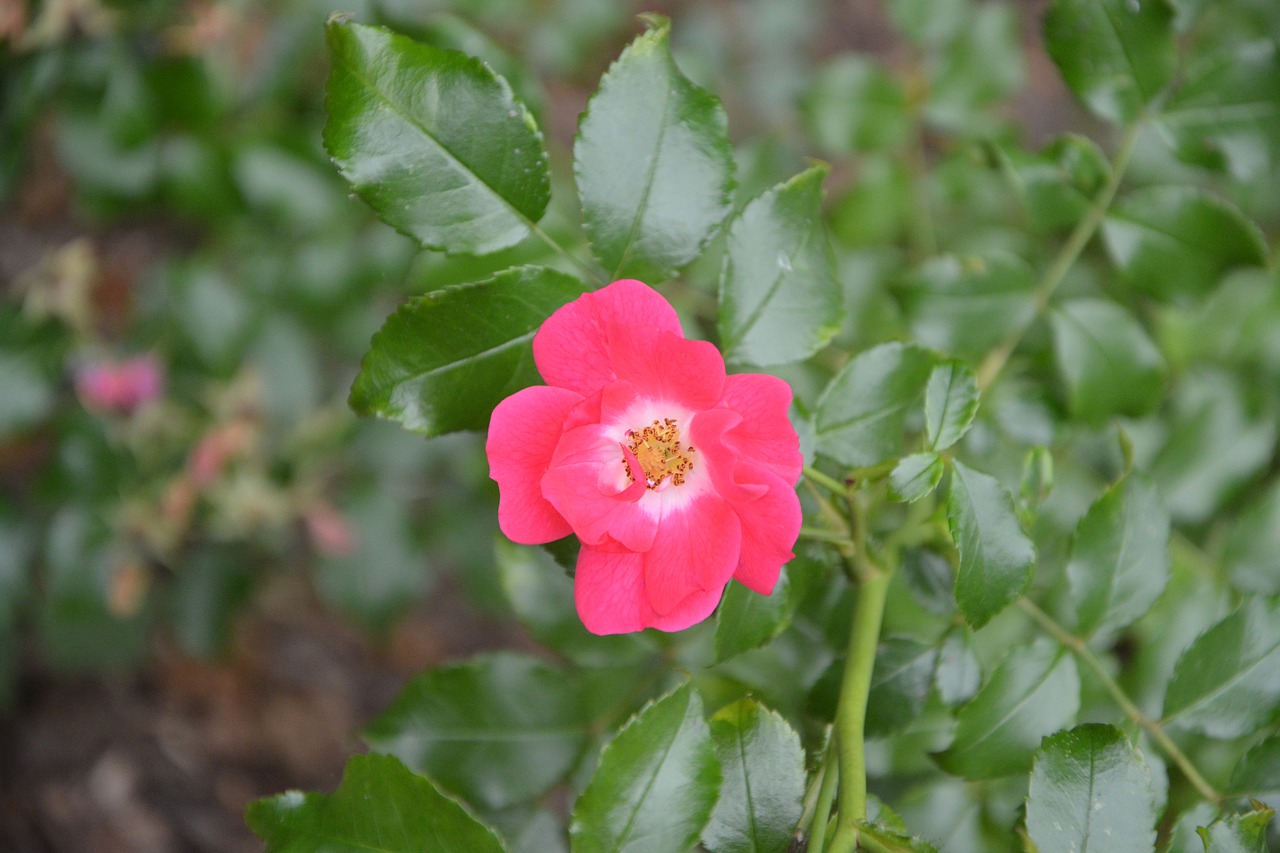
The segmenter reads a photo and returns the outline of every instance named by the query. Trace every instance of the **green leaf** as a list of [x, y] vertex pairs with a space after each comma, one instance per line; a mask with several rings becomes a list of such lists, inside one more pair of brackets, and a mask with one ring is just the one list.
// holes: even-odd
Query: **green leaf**
[[1265, 595], [1280, 594], [1280, 572], [1276, 571], [1275, 558], [1280, 552], [1280, 480], [1277, 480], [1260, 498], [1249, 503], [1232, 529], [1222, 557], [1222, 564], [1229, 574], [1234, 585], [1241, 589]]
[[558, 308], [582, 294], [586, 288], [577, 279], [541, 266], [509, 269], [484, 282], [450, 287], [412, 299], [391, 315], [373, 339], [351, 391], [349, 405], [358, 413], [396, 420], [406, 428], [431, 436], [458, 430], [484, 429], [494, 406], [511, 393], [539, 381], [531, 351], [531, 340], [543, 321]]
[[1267, 829], [1275, 814], [1275, 809], [1262, 803], [1254, 802], [1252, 810], [1246, 813], [1229, 815], [1197, 830], [1204, 843], [1206, 853], [1268, 853]]
[[532, 798], [566, 776], [585, 749], [592, 721], [578, 682], [564, 672], [530, 658], [510, 653], [500, 653], [430, 671], [411, 680], [395, 702], [366, 728], [362, 737], [376, 750], [394, 754], [412, 768], [433, 778], [441, 787], [476, 805], [498, 809]]
[[1240, 759], [1233, 771], [1227, 790], [1232, 794], [1257, 796], [1268, 795], [1280, 792], [1280, 735], [1273, 735], [1254, 746]]
[[790, 625], [802, 599], [813, 584], [823, 573], [823, 568], [818, 562], [806, 557], [798, 556], [782, 567], [777, 584], [769, 596], [761, 595], [736, 582], [731, 582], [726, 588], [716, 614], [716, 626], [714, 642], [715, 662], [720, 663], [739, 654], [764, 645], [776, 637]]
[[802, 100], [803, 117], [809, 134], [820, 148], [831, 154], [840, 155], [869, 150], [894, 149], [905, 141], [911, 126], [903, 85], [877, 64], [864, 56], [850, 53], [842, 55], [831, 61], [818, 72], [811, 87]]
[[1271, 40], [1243, 44], [1236, 42], [1206, 53], [1196, 52], [1186, 69], [1176, 91], [1162, 110], [1159, 119], [1161, 127], [1172, 141], [1177, 155], [1186, 161], [1213, 167], [1226, 166], [1237, 179], [1248, 180], [1264, 174], [1280, 156], [1280, 55]]
[[994, 671], [989, 681], [970, 702], [959, 709], [954, 740], [949, 749], [935, 756], [939, 764], [949, 772], [970, 779], [991, 778], [1025, 772], [1031, 767], [1033, 756], [1043, 737], [1073, 722], [1080, 704], [1080, 683], [1073, 657], [1054, 643], [1042, 639], [1029, 646], [1016, 646]]
[[1156, 486], [1175, 520], [1197, 522], [1208, 518], [1244, 483], [1264, 470], [1274, 455], [1277, 430], [1274, 415], [1266, 411], [1256, 412], [1250, 397], [1254, 392], [1239, 374], [1216, 370], [1203, 370], [1183, 378], [1173, 400], [1172, 415], [1167, 420], [1167, 440], [1149, 466], [1149, 478]]
[[429, 780], [412, 773], [396, 758], [383, 755], [355, 755], [348, 761], [340, 787], [330, 795], [291, 791], [249, 804], [245, 817], [251, 829], [265, 842], [267, 853], [371, 853], [505, 853], [505, 847], [494, 832], [474, 818], [460, 804], [439, 792]]
[[1082, 637], [1125, 627], [1146, 613], [1163, 591], [1169, 579], [1170, 565], [1168, 546], [1170, 519], [1155, 490], [1133, 474], [1115, 485], [1092, 505], [1077, 527], [1072, 545], [1071, 558], [1066, 570], [1070, 590], [1069, 599], [1077, 635]]
[[1019, 525], [1010, 493], [992, 476], [972, 470], [957, 461], [953, 463], [947, 514], [952, 538], [959, 553], [959, 567], [956, 579], [956, 601], [967, 622], [976, 629], [981, 627], [1020, 595], [1030, 583], [1035, 556], [1034, 547]]
[[508, 83], [482, 62], [459, 52], [420, 44], [382, 28], [359, 25], [335, 17], [326, 28], [332, 66], [327, 89], [328, 121], [324, 130], [325, 146], [352, 187], [384, 221], [418, 240], [424, 247], [479, 255], [519, 243], [542, 216], [550, 197], [547, 156], [542, 136], [526, 107], [514, 96]]
[[798, 735], [781, 716], [750, 698], [745, 698], [718, 711], [710, 720], [711, 737], [724, 775], [720, 798], [702, 835], [702, 844], [713, 853], [778, 853], [787, 849], [795, 826], [801, 817], [801, 803], [806, 783], [805, 754]]
[[1216, 738], [1238, 737], [1252, 732], [1273, 716], [1280, 705], [1280, 601], [1253, 598], [1201, 635], [1180, 657], [1165, 695], [1163, 722], [1197, 730]]
[[1047, 737], [1036, 754], [1027, 801], [1026, 823], [1028, 833], [1040, 853], [1075, 853], [1088, 849], [1136, 851], [1153, 850], [1156, 839], [1157, 806], [1151, 784], [1151, 773], [1142, 757], [1120, 730], [1108, 725], [1088, 724]]
[[1008, 175], [1020, 193], [1029, 214], [1032, 228], [1039, 232], [1075, 226], [1087, 213], [1110, 176], [1110, 165], [1106, 156], [1095, 142], [1085, 137], [1069, 134], [1055, 139], [1037, 154], [1026, 154], [1017, 150], [1002, 151]]
[[576, 804], [571, 829], [572, 853], [669, 853], [691, 849], [709, 821], [721, 787], [721, 769], [697, 693], [687, 683], [661, 699], [650, 704], [630, 720], [603, 751], [595, 773]]
[[654, 284], [665, 281], [696, 259], [729, 211], [734, 166], [724, 111], [717, 98], [692, 83], [678, 71], [669, 47], [670, 24], [660, 18], [656, 27], [633, 41], [602, 78], [582, 117], [574, 148], [574, 170], [583, 211], [584, 226], [593, 251], [613, 279], [635, 278]]
[[972, 698], [979, 691], [982, 676], [981, 665], [974, 652], [971, 634], [962, 627], [948, 633], [938, 650], [937, 665], [933, 677], [939, 698], [949, 706], [955, 706]]
[[881, 737], [903, 730], [921, 714], [929, 692], [936, 665], [938, 650], [933, 646], [905, 637], [889, 637], [877, 649], [866, 713], [866, 730], [869, 737]]
[[1099, 424], [1116, 415], [1140, 416], [1155, 408], [1162, 396], [1164, 361], [1140, 324], [1121, 306], [1101, 299], [1078, 299], [1057, 306], [1049, 314], [1058, 366], [1066, 384], [1072, 413], [1089, 423]]
[[925, 403], [926, 435], [930, 450], [944, 450], [952, 446], [961, 439], [971, 426], [978, 410], [979, 398], [976, 378], [972, 370], [961, 362], [950, 360], [939, 365], [932, 371], [926, 389]]
[[949, 621], [956, 610], [954, 573], [950, 562], [936, 551], [924, 548], [909, 548], [903, 551], [902, 560], [903, 577], [916, 601], [930, 612]]
[[869, 467], [896, 457], [901, 453], [904, 423], [909, 409], [919, 398], [936, 361], [933, 353], [913, 345], [894, 342], [868, 349], [850, 360], [832, 380], [818, 401], [816, 416], [816, 432], [819, 452], [851, 467]]
[[1267, 254], [1265, 239], [1256, 225], [1230, 203], [1187, 186], [1159, 186], [1144, 188], [1116, 202], [1103, 223], [1103, 237], [1114, 263], [1133, 285], [1161, 301], [1173, 302], [1207, 296], [1227, 271], [1238, 266], [1265, 266]]
[[53, 408], [54, 396], [52, 384], [42, 374], [35, 359], [29, 355], [11, 351], [0, 351], [0, 397], [6, 401], [0, 409], [0, 439], [36, 425], [50, 414]]
[[901, 458], [890, 474], [889, 485], [889, 494], [892, 499], [904, 502], [913, 502], [922, 498], [931, 493], [939, 483], [945, 467], [941, 457], [931, 451], [911, 455]]
[[823, 230], [821, 214], [822, 182], [829, 169], [825, 165], [812, 167], [750, 201], [729, 227], [720, 281], [720, 332], [727, 361], [757, 365], [777, 365], [803, 360], [825, 345], [840, 328], [843, 312], [843, 294], [836, 276], [834, 257]]
[[433, 575], [423, 549], [416, 544], [411, 534], [413, 524], [408, 503], [392, 489], [382, 488], [359, 496], [344, 507], [345, 515], [355, 531], [354, 546], [349, 553], [326, 555], [319, 559], [315, 579], [324, 597], [371, 627], [387, 629], [404, 609], [421, 598], [432, 582]]
[[959, 358], [980, 358], [1014, 331], [1025, 327], [1035, 315], [1034, 273], [1025, 262], [1013, 256], [994, 254], [983, 258], [960, 258], [949, 256], [932, 259], [908, 279], [902, 294], [903, 307], [914, 335], [924, 344]]
[[861, 820], [857, 822], [859, 836], [874, 839], [877, 843], [877, 847], [871, 848], [887, 853], [938, 853], [937, 849], [930, 843], [876, 823]]
[[1045, 21], [1046, 49], [1074, 94], [1095, 114], [1118, 125], [1133, 122], [1162, 92], [1176, 71], [1177, 57], [1173, 26], [1173, 10], [1167, 0], [1055, 0]]

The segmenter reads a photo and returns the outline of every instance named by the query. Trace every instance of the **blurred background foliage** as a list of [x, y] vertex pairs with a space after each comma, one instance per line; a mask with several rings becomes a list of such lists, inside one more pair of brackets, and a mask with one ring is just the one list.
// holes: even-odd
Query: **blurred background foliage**
[[[517, 262], [562, 263], [532, 242], [482, 259], [422, 253], [353, 200], [320, 145], [325, 74], [322, 23], [335, 8], [315, 1], [48, 0], [0, 6], [0, 674], [0, 706], [12, 705], [19, 672], [129, 672], [146, 665], [159, 640], [202, 658], [223, 652], [232, 622], [280, 577], [304, 577], [324, 603], [377, 637], [450, 576], [489, 614], [517, 614], [539, 639], [563, 646], [564, 615], [521, 555], [494, 556], [496, 498], [476, 434], [424, 441], [388, 423], [356, 420], [344, 399], [373, 332], [406, 296], [481, 277]], [[1072, 101], [1039, 41], [1045, 3], [968, 0], [631, 2], [584, 0], [364, 0], [340, 11], [482, 57], [510, 79], [548, 134], [554, 176], [567, 177], [576, 118], [604, 68], [636, 31], [633, 14], [647, 9], [672, 16], [675, 54], [685, 74], [724, 98], [737, 153], [740, 203], [817, 157], [831, 161], [826, 210], [850, 318], [838, 343], [847, 351], [903, 337], [976, 359], [1001, 340], [1003, 318], [1024, 317], [1032, 269], [1044, 269], [1102, 184], [1115, 134]], [[1069, 335], [1039, 322], [1020, 350], [1024, 364], [995, 387], [966, 450], [1013, 483], [1026, 445], [1055, 448], [1055, 486], [1042, 508], [1033, 482], [1022, 496], [1042, 559], [1037, 584], [1060, 582], [1073, 529], [1096, 495], [1126, 464], [1120, 446], [1152, 477], [1176, 521], [1171, 591], [1137, 629], [1145, 655], [1163, 656], [1133, 670], [1158, 696], [1179, 649], [1228, 610], [1228, 590], [1276, 595], [1280, 491], [1274, 469], [1280, 380], [1280, 304], [1263, 237], [1280, 227], [1279, 5], [1270, 0], [1177, 0], [1183, 83], [1135, 146], [1128, 213], [1175, 204], [1162, 186], [1199, 187], [1226, 201], [1192, 209], [1186, 226], [1209, 260], [1188, 275], [1185, 257], [1155, 252], [1112, 278], [1103, 246], [1094, 245], [1063, 283], [1060, 297], [1112, 299], [1140, 320], [1138, 367], [1118, 395], [1088, 378], [1044, 381]], [[907, 822], [922, 833], [990, 840], [1022, 800], [990, 785], [980, 809], [957, 779], [905, 801]], [[735, 659], [701, 686], [730, 698], [752, 683], [777, 697], [804, 695], [831, 659], [796, 665], [785, 636], [764, 652]], [[712, 336], [719, 256], [715, 247], [671, 290], [701, 335]], [[924, 556], [891, 599], [887, 634], [951, 618], [921, 611], [933, 574]], [[571, 187], [556, 186], [544, 227], [565, 244], [580, 245]], [[932, 736], [925, 721], [873, 755], [874, 772], [910, 774], [899, 760]], [[842, 642], [847, 601], [825, 601], [794, 629]], [[819, 363], [781, 371], [811, 403], [836, 366]], [[986, 659], [1010, 636], [998, 625], [978, 639]], [[139, 358], [155, 383], [121, 393]], [[962, 290], [977, 313], [960, 314], [947, 289]], [[694, 630], [686, 642], [706, 654], [711, 635]], [[1118, 258], [1124, 230], [1112, 224], [1108, 246]], [[1198, 291], [1172, 294], [1160, 282], [1178, 279]], [[1122, 416], [1125, 444], [1109, 425]]]

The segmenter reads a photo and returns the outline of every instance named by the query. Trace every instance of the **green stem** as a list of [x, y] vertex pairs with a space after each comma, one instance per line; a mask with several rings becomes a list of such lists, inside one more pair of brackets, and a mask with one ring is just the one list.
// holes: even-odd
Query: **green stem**
[[808, 479], [816, 483], [821, 485], [834, 495], [845, 496], [848, 492], [848, 487], [843, 483], [815, 468], [811, 466], [805, 466], [803, 470], [804, 476]]
[[799, 536], [836, 545], [844, 549], [854, 549], [854, 542], [844, 533], [809, 527], [805, 526], [800, 529]]
[[822, 778], [814, 813], [813, 812], [807, 853], [824, 853], [826, 842], [826, 834], [839, 777], [839, 769], [835, 759], [835, 739], [833, 734], [823, 759]]
[[1026, 597], [1018, 600], [1019, 607], [1059, 643], [1070, 650], [1089, 668], [1131, 721], [1148, 732], [1190, 783], [1207, 802], [1217, 805], [1224, 797], [1206, 781], [1194, 764], [1168, 735], [1160, 722], [1145, 715], [1128, 696], [1085, 642], [1068, 631]]
[[861, 577], [835, 723], [835, 739], [840, 777], [837, 830], [830, 847], [830, 853], [853, 853], [859, 837], [855, 822], [866, 819], [867, 793], [865, 755], [865, 726], [867, 702], [890, 578], [890, 573], [882, 570], [866, 570], [857, 573]]
[[563, 246], [535, 222], [525, 219], [526, 224], [535, 235], [562, 257], [584, 274], [586, 278], [601, 288], [609, 283], [599, 272], [587, 264]]
[[1121, 183], [1143, 125], [1143, 121], [1137, 121], [1126, 129], [1115, 154], [1108, 179], [1084, 217], [1076, 226], [1059, 252], [1034, 289], [1035, 310], [1030, 320], [1009, 334], [986, 358], [978, 370], [977, 380], [979, 389], [985, 391], [995, 380], [1030, 327], [1032, 321], [1044, 313], [1053, 294], [1100, 226]]

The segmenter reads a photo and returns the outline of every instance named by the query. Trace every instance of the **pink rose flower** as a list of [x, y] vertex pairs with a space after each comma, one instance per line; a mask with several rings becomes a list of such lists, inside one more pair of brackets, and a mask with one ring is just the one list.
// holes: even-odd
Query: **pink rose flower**
[[163, 393], [164, 381], [163, 369], [154, 355], [144, 354], [119, 362], [102, 361], [85, 365], [76, 372], [75, 383], [77, 391], [86, 407], [98, 411], [130, 412], [156, 399]]
[[802, 514], [794, 487], [802, 468], [798, 437], [786, 414], [793, 396], [787, 382], [767, 374], [726, 375], [723, 358], [713, 344], [685, 339], [675, 310], [660, 294], [641, 282], [623, 279], [561, 307], [544, 324], [533, 339], [534, 360], [547, 385], [526, 388], [501, 401], [492, 414], [486, 448], [492, 476], [500, 488], [499, 524], [506, 537], [523, 544], [546, 543], [574, 532], [582, 542], [575, 578], [575, 602], [584, 625], [596, 634], [631, 632], [651, 627], [674, 632], [705, 619], [714, 610], [730, 577], [759, 593], [770, 594], [798, 536]]

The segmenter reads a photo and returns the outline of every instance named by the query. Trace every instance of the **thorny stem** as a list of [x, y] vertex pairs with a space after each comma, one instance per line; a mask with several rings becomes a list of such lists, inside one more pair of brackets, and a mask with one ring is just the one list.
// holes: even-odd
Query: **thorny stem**
[[1216, 805], [1223, 799], [1222, 795], [1206, 781], [1192, 762], [1170, 738], [1159, 721], [1149, 718], [1133, 702], [1108, 672], [1104, 665], [1083, 640], [1072, 634], [1028, 599], [1024, 597], [1018, 600], [1020, 608], [1058, 642], [1070, 650], [1087, 666], [1091, 669], [1107, 691], [1131, 721], [1149, 733], [1192, 785], [1206, 801]]
[[[1041, 316], [1045, 311], [1052, 295], [1101, 225], [1122, 180], [1143, 124], [1138, 121], [1127, 127], [1115, 153], [1108, 179], [1084, 217], [1076, 226], [1059, 252], [1034, 289], [1035, 309], [1032, 320]], [[990, 387], [1003, 368], [1030, 326], [1030, 320], [1009, 334], [987, 357], [979, 368], [977, 382], [979, 389], [983, 391]]]

